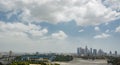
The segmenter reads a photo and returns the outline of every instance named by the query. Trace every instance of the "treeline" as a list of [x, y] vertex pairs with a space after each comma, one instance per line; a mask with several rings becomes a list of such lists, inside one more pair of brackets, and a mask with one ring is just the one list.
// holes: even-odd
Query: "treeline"
[[107, 60], [108, 64], [111, 63], [113, 65], [120, 65], [120, 57], [108, 57], [108, 62]]
[[73, 57], [69, 55], [56, 55], [55, 59], [52, 61], [63, 61], [64, 62], [73, 60]]
[[29, 65], [29, 62], [13, 62], [11, 63], [9, 64], [11, 65]]
[[[16, 57], [14, 61], [8, 65], [26, 65], [35, 64], [48, 65], [61, 65], [57, 63], [52, 63], [45, 61], [39, 61], [35, 60], [37, 61], [25, 60], [21, 60], [21, 57], [23, 56], [20, 56]], [[73, 60], [73, 57], [69, 55], [53, 55], [56, 56], [53, 58], [55, 59], [51, 61], [54, 61], [65, 62]]]
[[26, 62], [20, 61], [22, 62], [13, 62], [10, 64], [8, 65], [26, 65], [35, 64], [48, 65], [59, 65], [61, 64], [55, 63], [54, 64], [47, 62], [34, 62], [24, 61]]
[[[66, 61], [64, 62], [68, 61], [72, 61], [73, 60], [73, 56], [69, 55], [53, 55], [55, 56], [53, 60], [51, 61], [64, 61], [62, 62]], [[15, 58], [15, 61], [22, 61], [21, 58], [21, 56], [19, 56]], [[24, 61], [25, 61], [25, 60], [24, 59]], [[27, 61], [27, 60], [26, 59], [26, 61]]]

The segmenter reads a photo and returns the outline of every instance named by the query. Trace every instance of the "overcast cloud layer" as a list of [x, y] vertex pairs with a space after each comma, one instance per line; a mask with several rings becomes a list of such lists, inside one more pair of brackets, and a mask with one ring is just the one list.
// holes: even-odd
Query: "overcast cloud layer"
[[[120, 16], [120, 1], [118, 0], [0, 0], [0, 39], [1, 39], [0, 45], [1, 49], [9, 50], [12, 49], [14, 50], [16, 50], [14, 49], [22, 51], [22, 49], [15, 49], [18, 47], [17, 46], [13, 49], [12, 46], [12, 45], [16, 45], [17, 42], [19, 46], [26, 45], [28, 45], [28, 49], [25, 50], [29, 51], [32, 49], [36, 51], [38, 50], [39, 46], [42, 48], [46, 46], [50, 46], [45, 49], [46, 52], [48, 52], [47, 50], [51, 48], [51, 50], [57, 51], [58, 50], [64, 50], [69, 48], [67, 47], [71, 47], [71, 49], [69, 49], [69, 51], [74, 49], [80, 45], [90, 45], [91, 47], [95, 47], [97, 48], [95, 43], [101, 42], [102, 43], [107, 43], [107, 39], [108, 41], [112, 39], [117, 42], [116, 43], [120, 42], [119, 40], [116, 40], [120, 37], [114, 37], [120, 35], [120, 22], [119, 24]], [[9, 49], [2, 48], [2, 46], [4, 47], [8, 45], [10, 45], [11, 46], [7, 48]], [[86, 42], [89, 42], [94, 43], [93, 46], [92, 46]], [[40, 24], [42, 23], [46, 24], [44, 25]], [[32, 48], [32, 46], [35, 47], [37, 48]], [[76, 44], [76, 43], [80, 43], [81, 44]], [[79, 42], [84, 41], [81, 43]], [[109, 48], [112, 49], [112, 47]], [[57, 49], [57, 50], [54, 49], [58, 48]], [[78, 40], [80, 41], [75, 41]], [[95, 40], [94, 42], [92, 41]], [[102, 42], [100, 41], [103, 40]], [[116, 22], [117, 20], [117, 24]], [[73, 23], [74, 21], [74, 25]]]

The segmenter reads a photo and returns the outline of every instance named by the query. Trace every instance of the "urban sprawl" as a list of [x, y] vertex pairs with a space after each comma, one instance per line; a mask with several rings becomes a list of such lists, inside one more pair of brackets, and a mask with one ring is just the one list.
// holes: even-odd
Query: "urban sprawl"
[[[94, 61], [96, 59], [107, 59], [108, 64], [109, 63], [113, 63], [113, 64], [114, 65], [115, 62], [116, 63], [120, 62], [120, 58], [119, 60], [120, 57], [118, 53], [116, 52], [118, 51], [114, 51], [112, 54], [112, 51], [109, 51], [109, 53], [104, 52], [102, 49], [96, 50], [98, 49], [88, 48], [86, 45], [84, 48], [80, 47], [77, 48], [77, 53], [38, 53], [40, 52], [32, 53], [21, 53], [23, 54], [19, 53], [16, 53], [12, 51], [6, 52], [0, 52], [0, 65], [34, 65], [32, 64], [37, 65], [61, 65], [57, 63], [53, 63], [57, 61], [58, 62], [62, 62], [71, 61], [75, 58], [77, 58], [90, 59]], [[112, 60], [114, 59], [117, 59], [117, 61]]]

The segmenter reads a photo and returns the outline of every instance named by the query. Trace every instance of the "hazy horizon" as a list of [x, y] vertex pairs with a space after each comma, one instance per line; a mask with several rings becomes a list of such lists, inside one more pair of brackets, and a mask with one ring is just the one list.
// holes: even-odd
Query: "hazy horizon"
[[14, 52], [51, 52], [70, 53], [76, 53], [78, 47], [82, 47], [84, 48], [87, 44], [88, 48], [102, 49], [106, 52], [112, 51], [114, 54], [114, 51], [118, 51], [119, 55], [120, 53], [120, 26], [120, 1], [118, 0], [68, 0], [0, 0], [0, 51], [4, 52], [12, 50]]

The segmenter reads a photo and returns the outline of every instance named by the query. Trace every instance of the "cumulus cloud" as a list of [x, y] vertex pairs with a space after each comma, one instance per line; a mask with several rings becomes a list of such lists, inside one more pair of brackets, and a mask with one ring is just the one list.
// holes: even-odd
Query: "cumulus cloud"
[[62, 40], [67, 38], [68, 37], [66, 33], [62, 31], [56, 32], [57, 33], [53, 33], [50, 35], [45, 35], [49, 32], [48, 31], [46, 28], [42, 28], [40, 25], [30, 24], [32, 23], [27, 24], [21, 23], [20, 22], [14, 23], [7, 23], [0, 21], [0, 35], [1, 33], [0, 38], [8, 36], [6, 37], [21, 37], [19, 38], [24, 37], [22, 38], [26, 37], [24, 38], [29, 38], [29, 37], [33, 39], [35, 38], [36, 40], [36, 38], [43, 39], [44, 40], [45, 39], [47, 40], [52, 39], [50, 40], [55, 39]]
[[62, 31], [58, 31], [60, 32], [54, 33], [50, 36], [52, 36], [52, 38], [57, 39], [62, 39], [60, 40], [65, 39], [67, 38], [67, 34]]
[[110, 35], [105, 33], [102, 33], [102, 34], [94, 36], [95, 39], [104, 39], [110, 37]]
[[120, 32], [120, 26], [118, 26], [115, 31], [116, 32]]
[[120, 0], [104, 0], [103, 3], [105, 6], [109, 7], [113, 10], [117, 10], [115, 11], [120, 12]]
[[43, 35], [47, 34], [48, 30], [46, 28], [42, 29], [41, 27], [34, 24], [28, 23], [30, 24], [25, 24], [21, 23], [17, 22], [19, 23], [8, 23], [0, 22], [0, 33], [3, 34], [11, 35], [16, 36], [16, 35], [19, 36], [29, 36], [27, 35], [32, 36], [45, 36]]
[[[103, 23], [110, 22], [108, 21], [114, 20], [118, 18], [120, 18], [120, 13], [115, 10], [112, 10], [114, 9], [110, 7], [106, 7], [105, 4], [107, 4], [107, 3], [111, 5], [115, 4], [113, 3], [108, 2], [108, 0], [105, 2], [104, 3], [100, 0], [70, 0], [72, 1], [66, 0], [42, 0], [44, 1], [36, 0], [30, 0], [32, 1], [26, 0], [14, 0], [10, 1], [6, 0], [0, 0], [1, 1], [0, 4], [0, 11], [4, 12], [7, 11], [5, 12], [11, 11], [21, 11], [21, 14], [17, 17], [24, 22], [40, 22], [44, 21], [55, 24], [61, 22], [67, 22], [71, 20], [75, 20], [77, 24], [78, 25], [82, 25], [80, 26], [87, 25], [97, 25]], [[120, 3], [118, 0], [118, 4]], [[111, 0], [113, 1], [115, 0]], [[9, 12], [11, 13], [13, 12]]]
[[108, 29], [104, 32], [109, 33], [111, 31]]
[[83, 32], [85, 30], [83, 29], [82, 29], [77, 32]]
[[98, 27], [93, 28], [96, 30], [94, 31], [100, 31], [100, 28]]

